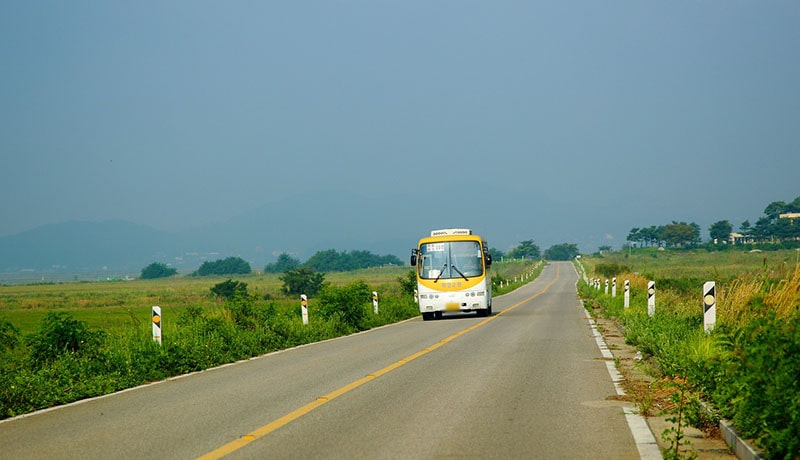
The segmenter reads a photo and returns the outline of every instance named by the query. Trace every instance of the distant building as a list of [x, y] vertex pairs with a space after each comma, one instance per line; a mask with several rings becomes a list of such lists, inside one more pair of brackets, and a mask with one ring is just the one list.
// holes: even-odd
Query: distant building
[[740, 244], [749, 243], [753, 242], [752, 238], [751, 238], [739, 233], [733, 232], [729, 234], [728, 241], [731, 244]]

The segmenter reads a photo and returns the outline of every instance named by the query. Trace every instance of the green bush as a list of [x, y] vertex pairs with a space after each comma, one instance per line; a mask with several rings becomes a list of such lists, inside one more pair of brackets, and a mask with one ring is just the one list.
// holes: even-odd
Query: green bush
[[721, 403], [731, 405], [733, 420], [744, 436], [757, 438], [766, 458], [798, 458], [800, 452], [800, 397], [800, 312], [796, 312], [789, 320], [776, 319], [774, 314], [756, 319], [745, 326], [741, 332], [734, 337], [735, 350], [725, 376], [730, 381], [726, 389], [721, 389], [718, 394]]
[[246, 283], [229, 279], [217, 284], [210, 288], [210, 292], [217, 297], [226, 300], [232, 300], [236, 297], [242, 297], [247, 296], [247, 283]]
[[317, 298], [318, 305], [317, 309], [322, 317], [331, 320], [339, 320], [344, 328], [343, 332], [351, 332], [365, 329], [365, 320], [367, 309], [367, 304], [371, 302], [372, 296], [370, 288], [362, 281], [357, 281], [344, 286], [325, 285]]
[[324, 274], [315, 271], [309, 267], [300, 267], [285, 272], [280, 278], [283, 283], [282, 291], [288, 295], [299, 295], [304, 294], [308, 296], [313, 296], [317, 294], [324, 284]]
[[13, 350], [17, 345], [19, 341], [19, 330], [9, 321], [3, 318], [0, 318], [0, 353], [1, 353], [7, 350]]
[[67, 313], [50, 311], [43, 319], [40, 331], [27, 338], [27, 344], [30, 349], [30, 356], [34, 363], [40, 364], [52, 361], [61, 356], [68, 353], [74, 353], [89, 352], [99, 345], [104, 335], [102, 331], [90, 331], [86, 323], [74, 319]]

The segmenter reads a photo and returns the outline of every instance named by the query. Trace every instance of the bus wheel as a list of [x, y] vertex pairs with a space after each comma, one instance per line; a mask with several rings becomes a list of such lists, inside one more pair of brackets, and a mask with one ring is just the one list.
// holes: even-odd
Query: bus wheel
[[424, 321], [428, 321], [434, 319], [434, 313], [430, 312], [423, 312], [422, 315]]

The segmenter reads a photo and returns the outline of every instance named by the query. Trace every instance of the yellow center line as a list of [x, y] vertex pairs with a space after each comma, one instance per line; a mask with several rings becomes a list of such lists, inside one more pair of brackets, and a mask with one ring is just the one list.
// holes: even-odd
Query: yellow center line
[[495, 314], [472, 326], [458, 332], [438, 342], [381, 369], [331, 392], [293, 411], [288, 413], [257, 429], [208, 453], [197, 458], [201, 460], [208, 460], [221, 458], [240, 449], [250, 443], [273, 432], [341, 395], [347, 393], [376, 378], [386, 374], [414, 360], [443, 346], [458, 337], [474, 330], [484, 325], [507, 312], [511, 311], [546, 292], [558, 279], [560, 274], [560, 266], [557, 266], [556, 277], [539, 292]]

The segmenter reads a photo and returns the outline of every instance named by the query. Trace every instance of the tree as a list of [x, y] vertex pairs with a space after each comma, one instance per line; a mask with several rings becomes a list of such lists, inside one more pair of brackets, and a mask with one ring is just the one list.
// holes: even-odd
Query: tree
[[690, 224], [683, 222], [677, 222], [673, 221], [671, 224], [665, 225], [660, 235], [667, 245], [674, 247], [690, 246], [700, 242], [700, 226], [694, 223]]
[[640, 228], [635, 227], [630, 230], [630, 231], [626, 239], [626, 241], [628, 241], [632, 243], [636, 243], [637, 242], [641, 244], [639, 245], [643, 245], [643, 238], [640, 232]]
[[709, 234], [712, 241], [718, 240], [719, 241], [727, 241], [731, 233], [732, 233], [733, 227], [730, 222], [726, 220], [714, 222], [709, 228]]
[[142, 269], [140, 278], [145, 279], [153, 279], [169, 277], [177, 274], [177, 270], [175, 268], [169, 267], [165, 264], [155, 262]]
[[214, 275], [247, 274], [248, 274], [252, 271], [250, 264], [239, 257], [227, 257], [229, 258], [213, 261], [205, 261], [194, 274], [201, 276]]
[[339, 252], [333, 249], [319, 251], [306, 261], [304, 265], [321, 272], [348, 271], [378, 266], [391, 265], [402, 266], [403, 262], [395, 256], [391, 255], [381, 256], [375, 255], [368, 251], [349, 251]]
[[264, 271], [267, 273], [280, 273], [297, 268], [301, 265], [300, 260], [292, 257], [286, 253], [281, 253], [278, 257], [277, 262], [269, 264], [265, 266]]
[[745, 220], [740, 226], [739, 230], [740, 230], [741, 234], [745, 236], [745, 237], [750, 236], [752, 230], [751, 227], [749, 220]]
[[508, 257], [514, 259], [519, 258], [538, 259], [541, 257], [540, 248], [535, 244], [533, 240], [525, 240], [515, 247], [508, 253]]
[[489, 253], [493, 261], [502, 261], [505, 256], [505, 254], [500, 250], [496, 248], [492, 247], [491, 247], [489, 251]]
[[290, 295], [296, 295], [305, 294], [309, 296], [315, 295], [321, 288], [324, 282], [324, 274], [316, 272], [310, 267], [300, 267], [295, 269], [289, 270], [283, 274], [280, 278], [284, 283], [282, 289], [285, 294]]
[[555, 245], [546, 250], [544, 254], [544, 258], [548, 260], [570, 260], [577, 256], [579, 252], [576, 244], [566, 243], [562, 243], [564, 244]]
[[783, 213], [787, 212], [787, 204], [782, 201], [776, 201], [771, 203], [765, 208], [764, 213], [770, 220], [774, 220], [778, 219], [779, 215]]

